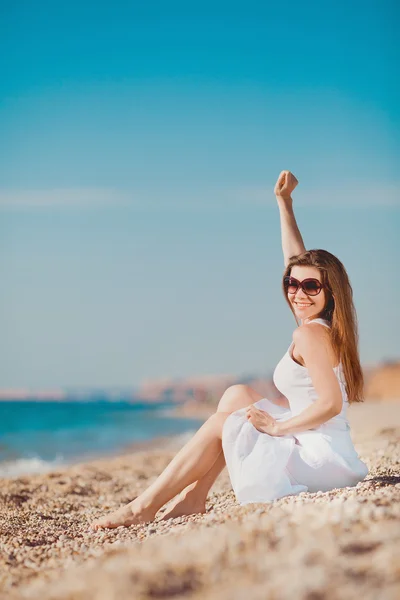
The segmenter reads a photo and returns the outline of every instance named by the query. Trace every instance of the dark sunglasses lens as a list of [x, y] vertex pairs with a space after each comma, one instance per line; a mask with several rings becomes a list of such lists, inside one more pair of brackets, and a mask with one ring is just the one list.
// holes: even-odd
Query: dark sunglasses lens
[[311, 280], [310, 281], [306, 281], [303, 285], [305, 290], [307, 294], [312, 295], [317, 295], [319, 292], [321, 288], [321, 284], [316, 280]]
[[289, 293], [293, 294], [294, 293], [297, 291], [298, 287], [297, 283], [293, 281], [290, 277], [285, 277], [284, 282], [286, 291]]

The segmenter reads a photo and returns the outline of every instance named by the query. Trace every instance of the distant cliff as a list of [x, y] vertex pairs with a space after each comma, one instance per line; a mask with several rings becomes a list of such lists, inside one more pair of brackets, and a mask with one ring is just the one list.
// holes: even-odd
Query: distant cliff
[[366, 371], [365, 374], [365, 399], [391, 399], [400, 398], [400, 361], [388, 361]]
[[[207, 374], [178, 378], [159, 378], [143, 380], [139, 386], [125, 389], [108, 389], [90, 388], [70, 390], [56, 389], [0, 389], [0, 400], [7, 401], [35, 400], [46, 401], [92, 401], [101, 400], [105, 401], [152, 402], [168, 401], [189, 407], [199, 406], [205, 408], [205, 412], [216, 405], [227, 388], [236, 384], [247, 384], [259, 393], [273, 400], [281, 395], [274, 384], [271, 371], [270, 375], [249, 374], [245, 375], [225, 374]], [[400, 398], [400, 361], [386, 361], [373, 366], [363, 367], [365, 382], [365, 399], [385, 399]]]

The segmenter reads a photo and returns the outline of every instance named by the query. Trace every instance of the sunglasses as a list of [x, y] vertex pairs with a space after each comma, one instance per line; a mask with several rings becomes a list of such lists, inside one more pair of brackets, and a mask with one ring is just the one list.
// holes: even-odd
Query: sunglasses
[[289, 276], [285, 276], [283, 281], [286, 292], [290, 294], [295, 294], [300, 286], [305, 293], [310, 296], [315, 296], [319, 294], [321, 290], [324, 286], [318, 279], [312, 278], [308, 278], [301, 281]]

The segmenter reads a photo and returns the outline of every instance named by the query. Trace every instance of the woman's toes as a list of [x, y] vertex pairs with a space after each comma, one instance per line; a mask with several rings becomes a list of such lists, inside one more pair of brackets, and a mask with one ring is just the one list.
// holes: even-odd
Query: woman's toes
[[134, 511], [130, 505], [126, 505], [115, 511], [109, 515], [107, 515], [98, 520], [93, 522], [91, 526], [94, 530], [105, 528], [115, 528], [121, 526], [129, 527], [131, 525], [147, 522], [154, 519], [154, 514], [140, 511], [141, 512]]
[[173, 518], [195, 514], [204, 514], [206, 511], [205, 501], [197, 500], [189, 496], [191, 495], [184, 496], [180, 495], [172, 504], [166, 511], [161, 518], [161, 520], [167, 520]]
[[102, 528], [106, 528], [110, 526], [111, 524], [109, 521], [109, 519], [105, 517], [104, 517], [100, 519], [96, 521], [95, 521], [91, 524], [91, 528], [95, 530], [101, 529]]

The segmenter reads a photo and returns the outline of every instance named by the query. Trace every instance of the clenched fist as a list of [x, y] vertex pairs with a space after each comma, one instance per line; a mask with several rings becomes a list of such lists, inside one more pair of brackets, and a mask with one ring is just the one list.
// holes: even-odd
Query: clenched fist
[[281, 172], [275, 185], [274, 192], [276, 197], [280, 197], [286, 199], [290, 198], [291, 194], [295, 188], [298, 184], [298, 180], [290, 171], [286, 170]]

